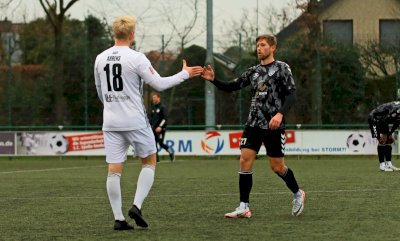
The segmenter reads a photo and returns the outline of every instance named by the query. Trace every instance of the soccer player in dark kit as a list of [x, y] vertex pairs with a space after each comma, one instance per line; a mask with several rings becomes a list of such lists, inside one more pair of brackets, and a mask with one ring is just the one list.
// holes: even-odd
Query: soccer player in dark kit
[[[371, 131], [372, 137], [378, 139], [377, 153], [378, 151], [378, 158], [380, 165], [379, 167], [381, 171], [399, 171], [400, 169], [394, 166], [391, 161], [392, 155], [392, 148], [393, 138], [392, 134], [398, 127], [400, 123], [400, 101], [395, 101], [393, 102], [385, 103], [377, 107], [371, 111], [368, 117], [368, 120]], [[389, 124], [392, 124], [392, 127], [390, 128]]]
[[238, 78], [234, 81], [226, 82], [215, 79], [215, 75], [213, 69], [209, 66], [205, 67], [202, 77], [210, 81], [219, 89], [229, 92], [241, 89], [251, 85], [252, 96], [249, 114], [242, 136], [240, 145], [241, 151], [239, 178], [240, 200], [240, 205], [235, 211], [225, 214], [225, 218], [250, 218], [252, 214], [249, 207], [249, 198], [252, 187], [253, 163], [260, 148], [263, 142], [265, 146], [271, 169], [280, 177], [281, 177], [293, 194], [292, 216], [297, 216], [301, 214], [304, 208], [305, 192], [300, 189], [294, 175], [292, 170], [285, 165], [284, 160], [285, 136], [285, 121], [284, 117], [295, 102], [295, 83], [289, 66], [285, 63], [274, 59], [274, 52], [277, 46], [277, 41], [275, 36], [271, 35], [261, 35], [256, 38], [258, 60], [262, 63], [251, 67]]
[[[161, 97], [159, 93], [157, 92], [152, 92], [152, 102], [153, 104], [151, 112], [150, 123], [155, 137], [156, 145], [158, 145], [162, 148], [168, 152], [171, 162], [173, 162], [175, 158], [173, 150], [171, 150], [165, 143], [164, 145], [164, 140], [166, 131], [167, 121], [167, 116], [166, 111], [164, 105], [162, 105], [161, 101]], [[158, 150], [158, 146], [157, 149], [157, 162], [159, 162]]]

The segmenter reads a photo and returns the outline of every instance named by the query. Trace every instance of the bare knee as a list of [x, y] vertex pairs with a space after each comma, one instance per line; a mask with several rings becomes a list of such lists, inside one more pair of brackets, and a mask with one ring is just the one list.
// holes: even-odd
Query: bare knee
[[116, 173], [121, 174], [123, 169], [123, 164], [121, 163], [110, 163], [108, 166], [108, 172], [111, 173]]
[[243, 171], [251, 171], [252, 169], [252, 167], [254, 159], [248, 157], [248, 158], [242, 156], [240, 159], [240, 170]]
[[147, 165], [156, 166], [156, 162], [157, 158], [156, 159], [156, 154], [154, 154], [156, 153], [152, 154], [144, 158], [141, 158], [142, 164], [143, 165]]

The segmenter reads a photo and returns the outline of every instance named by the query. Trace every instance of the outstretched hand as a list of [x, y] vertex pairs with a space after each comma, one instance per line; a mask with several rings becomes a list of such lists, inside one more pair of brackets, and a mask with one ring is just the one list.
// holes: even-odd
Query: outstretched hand
[[211, 65], [206, 66], [208, 67], [204, 67], [203, 72], [200, 76], [207, 80], [212, 81], [214, 80], [215, 76], [213, 68], [212, 69]]
[[195, 66], [191, 67], [187, 66], [187, 63], [185, 59], [183, 59], [183, 65], [182, 70], [186, 70], [189, 74], [189, 76], [190, 78], [201, 75], [203, 72], [203, 68], [200, 66]]

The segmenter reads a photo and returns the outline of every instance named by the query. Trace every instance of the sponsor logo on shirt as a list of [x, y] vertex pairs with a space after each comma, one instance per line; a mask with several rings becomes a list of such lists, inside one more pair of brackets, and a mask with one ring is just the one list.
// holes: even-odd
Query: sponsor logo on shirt
[[109, 94], [105, 94], [105, 98], [106, 102], [123, 102], [131, 99], [130, 98], [129, 96], [121, 95]]

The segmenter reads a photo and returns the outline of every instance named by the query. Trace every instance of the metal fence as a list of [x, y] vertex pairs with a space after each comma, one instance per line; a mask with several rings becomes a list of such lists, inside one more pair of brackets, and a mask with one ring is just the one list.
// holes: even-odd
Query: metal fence
[[[55, 83], [54, 66], [56, 62], [52, 55], [51, 41], [40, 45], [38, 41], [21, 37], [19, 44], [20, 63], [11, 62], [11, 58], [17, 50], [13, 51], [7, 35], [0, 50], [2, 58], [0, 62], [0, 130], [59, 130], [61, 126], [65, 130], [87, 130], [100, 129], [102, 121], [102, 106], [97, 96], [93, 75], [93, 65], [96, 55], [112, 44], [111, 39], [97, 38], [91, 39], [83, 28], [76, 30], [80, 33], [70, 32], [65, 35], [64, 50], [63, 83]], [[297, 128], [296, 123], [301, 123], [301, 128], [357, 128], [365, 127], [368, 114], [376, 105], [397, 99], [398, 79], [398, 62], [394, 62], [397, 71], [378, 76], [369, 75], [360, 59], [361, 53], [359, 46], [344, 46], [339, 42], [324, 42], [317, 48], [303, 40], [297, 42], [293, 42], [278, 50], [277, 58], [286, 62], [291, 66], [297, 86], [298, 100], [287, 117], [287, 122], [291, 128]], [[216, 90], [215, 122], [222, 125], [205, 126], [205, 110], [204, 79], [195, 78], [162, 93], [162, 101], [167, 108], [169, 116], [169, 128], [173, 129], [236, 128], [240, 129], [247, 117], [251, 96], [250, 88], [228, 94]], [[156, 36], [159, 41], [147, 55], [161, 76], [172, 75], [181, 69], [181, 58], [186, 58], [190, 65], [203, 65], [205, 61], [205, 48], [188, 46], [184, 49], [166, 51], [162, 45], [161, 36]], [[220, 79], [227, 80], [235, 78], [257, 62], [254, 52], [240, 48], [241, 42], [236, 46], [230, 46], [222, 55], [232, 60], [234, 64], [234, 68], [217, 60], [215, 68]], [[145, 107], [150, 110], [151, 100], [151, 88], [146, 86], [144, 90]], [[55, 89], [58, 84], [63, 86], [62, 96], [56, 96]], [[57, 117], [56, 108], [63, 110], [61, 120]], [[34, 43], [35, 49], [29, 49]], [[61, 103], [55, 100], [62, 98]], [[63, 106], [56, 106], [56, 102]]]

